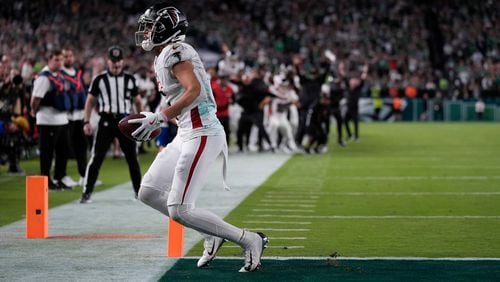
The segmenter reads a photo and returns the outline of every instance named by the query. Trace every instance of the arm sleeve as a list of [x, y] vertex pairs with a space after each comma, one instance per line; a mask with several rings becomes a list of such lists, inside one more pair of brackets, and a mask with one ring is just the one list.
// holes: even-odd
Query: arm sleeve
[[169, 54], [168, 55], [165, 62], [165, 67], [171, 70], [173, 66], [179, 62], [191, 60], [193, 56], [193, 52], [186, 47], [182, 45], [178, 45], [177, 47], [173, 47]]
[[126, 87], [128, 88], [130, 92], [132, 97], [134, 97], [138, 95], [139, 93], [136, 81], [134, 77], [132, 76], [130, 76], [130, 78], [128, 82], [129, 85]]
[[99, 88], [100, 76], [98, 76], [93, 79], [89, 88], [89, 93], [93, 96], [98, 97], [100, 93], [101, 92]]
[[39, 75], [34, 82], [33, 91], [32, 96], [40, 98], [43, 98], [45, 95], [50, 89], [50, 83], [49, 79], [45, 76], [43, 75]]

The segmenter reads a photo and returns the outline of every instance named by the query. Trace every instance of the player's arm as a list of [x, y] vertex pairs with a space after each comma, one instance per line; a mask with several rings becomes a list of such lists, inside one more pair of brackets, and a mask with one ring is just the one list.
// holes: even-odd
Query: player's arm
[[134, 104], [137, 112], [143, 112], [144, 110], [144, 106], [142, 101], [142, 97], [143, 97], [140, 92], [136, 83], [135, 78], [134, 80], [133, 76], [131, 80], [129, 80], [129, 84], [126, 88], [131, 87], [131, 91], [132, 101]]
[[367, 63], [365, 63], [363, 67], [361, 76], [361, 80], [363, 80], [363, 81], [367, 79], [368, 75], [368, 72], [369, 68]]
[[96, 97], [91, 94], [90, 93], [87, 97], [84, 110], [84, 122], [86, 123], [90, 121], [90, 119], [93, 107], [94, 107], [96, 99]]
[[30, 113], [32, 117], [35, 117], [37, 111], [38, 111], [41, 100], [41, 98], [32, 96], [30, 103], [31, 111], [31, 113]]
[[135, 107], [136, 107], [137, 112], [141, 112], [145, 109], [144, 108], [141, 97], [142, 96], [138, 95], [133, 98]]
[[142, 118], [129, 120], [128, 123], [138, 123], [142, 124], [131, 134], [136, 140], [141, 141], [149, 140], [151, 133], [160, 126], [161, 122], [169, 120], [181, 114], [182, 110], [190, 105], [200, 94], [201, 86], [194, 72], [194, 67], [190, 61], [183, 61], [174, 65], [172, 69], [172, 73], [183, 87], [185, 91], [177, 101], [170, 106], [163, 109], [158, 113], [156, 114], [148, 112], [140, 112], [146, 117]]
[[89, 93], [87, 96], [87, 97], [84, 110], [84, 125], [83, 129], [85, 134], [87, 135], [91, 135], [92, 133], [92, 129], [89, 122], [90, 122], [90, 119], [93, 107], [94, 107], [96, 99], [96, 97]]
[[50, 83], [48, 78], [44, 76], [39, 76], [35, 81], [34, 83], [32, 95], [30, 102], [31, 112], [31, 116], [34, 117], [36, 116], [36, 112], [39, 110], [40, 104], [41, 101], [45, 94], [50, 88]]
[[88, 94], [86, 100], [84, 110], [84, 115], [83, 119], [84, 123], [84, 127], [83, 128], [84, 134], [90, 136], [92, 133], [92, 128], [90, 124], [90, 118], [95, 104], [100, 93], [100, 90], [98, 86], [100, 82], [100, 76], [98, 76], [93, 79], [89, 88]]

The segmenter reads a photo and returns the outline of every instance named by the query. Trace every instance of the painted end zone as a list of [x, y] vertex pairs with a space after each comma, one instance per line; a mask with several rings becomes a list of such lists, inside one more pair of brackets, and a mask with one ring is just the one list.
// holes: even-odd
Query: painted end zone
[[160, 281], [230, 281], [236, 278], [240, 281], [415, 281], [419, 280], [432, 281], [461, 281], [465, 280], [486, 281], [493, 281], [500, 277], [500, 260], [455, 261], [445, 260], [355, 260], [328, 258], [315, 260], [303, 259], [274, 260], [264, 258], [262, 262], [263, 266], [259, 271], [252, 273], [238, 273], [238, 269], [242, 266], [243, 260], [229, 259], [220, 258], [213, 261], [211, 265], [204, 269], [196, 269], [196, 259], [181, 259], [167, 272], [161, 277]]

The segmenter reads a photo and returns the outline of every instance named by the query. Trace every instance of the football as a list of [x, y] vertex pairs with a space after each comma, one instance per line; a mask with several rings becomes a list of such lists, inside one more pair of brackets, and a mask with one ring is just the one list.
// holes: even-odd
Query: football
[[[125, 117], [120, 120], [118, 126], [123, 135], [124, 135], [128, 138], [134, 141], [138, 141], [132, 137], [132, 133], [140, 126], [140, 123], [128, 123], [129, 120], [134, 119], [146, 117], [144, 115], [140, 114], [132, 114]], [[162, 129], [158, 128], [151, 133], [150, 139], [154, 139], [155, 138], [160, 134], [161, 130]]]

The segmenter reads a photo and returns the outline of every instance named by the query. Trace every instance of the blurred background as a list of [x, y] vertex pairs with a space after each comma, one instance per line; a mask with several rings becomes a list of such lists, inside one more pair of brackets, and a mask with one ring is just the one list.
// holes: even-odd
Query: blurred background
[[[293, 55], [300, 55], [307, 63], [319, 65], [324, 59], [323, 51], [330, 48], [339, 59], [348, 60], [354, 65], [368, 63], [370, 79], [363, 94], [367, 97], [379, 90], [382, 97], [394, 95], [411, 98], [434, 98], [438, 92], [446, 100], [473, 101], [483, 97], [487, 105], [494, 103], [499, 96], [500, 83], [499, 64], [499, 29], [498, 14], [500, 4], [496, 1], [421, 1], [388, 0], [376, 1], [259, 1], [238, 0], [234, 1], [172, 1], [188, 15], [190, 25], [188, 40], [201, 52], [207, 67], [215, 66], [228, 49], [250, 68], [264, 64], [269, 71], [277, 70], [280, 64], [291, 64]], [[126, 48], [129, 71], [135, 73], [141, 69], [150, 67], [152, 59], [133, 43], [139, 15], [155, 1], [68, 1], [45, 1], [2, 1], [0, 24], [0, 50], [4, 77], [7, 68], [12, 68], [19, 72], [28, 86], [33, 77], [43, 66], [48, 51], [68, 45], [74, 47], [78, 65], [85, 71], [87, 82], [105, 66], [103, 58], [108, 47], [116, 43]], [[421, 116], [412, 109], [412, 115], [403, 114], [403, 119], [417, 119]], [[473, 118], [452, 113], [447, 119]], [[493, 113], [489, 110], [484, 118], [493, 119]]]
[[[228, 78], [233, 91], [230, 101], [231, 138], [235, 141], [241, 112], [245, 110], [245, 87], [238, 84], [245, 81], [257, 71], [273, 96], [279, 96], [279, 87], [284, 85], [295, 94], [288, 101], [296, 107], [297, 117], [288, 115], [298, 149], [304, 145], [303, 137], [308, 134], [307, 113], [316, 113], [318, 122], [329, 121], [331, 115], [338, 113], [343, 122], [353, 118], [349, 113], [349, 104], [356, 104], [354, 115], [362, 121], [500, 121], [500, 56], [499, 51], [500, 25], [499, 21], [500, 1], [417, 1], [405, 0], [311, 1], [245, 0], [223, 1], [208, 0], [204, 1], [172, 1], [187, 15], [190, 25], [187, 41], [198, 50], [214, 82], [219, 77]], [[152, 69], [153, 55], [135, 46], [134, 37], [139, 15], [155, 1], [95, 1], [58, 0], [28, 1], [2, 1], [0, 12], [0, 86], [15, 85], [19, 107], [1, 110], [4, 121], [24, 115], [31, 126], [34, 122], [28, 117], [30, 96], [33, 79], [46, 63], [46, 56], [50, 51], [68, 46], [72, 48], [76, 57], [76, 67], [82, 70], [87, 88], [94, 76], [106, 69], [106, 51], [109, 46], [117, 44], [125, 49], [125, 69], [137, 77], [139, 87], [149, 110], [154, 111], [161, 99], [156, 90]], [[36, 144], [36, 131], [19, 121], [18, 124], [28, 136], [26, 144]], [[6, 142], [7, 122], [2, 122], [2, 142]], [[337, 137], [339, 144], [344, 144], [344, 136], [351, 137], [351, 132]], [[362, 81], [350, 86], [351, 77]], [[270, 109], [273, 103], [266, 100]]]

